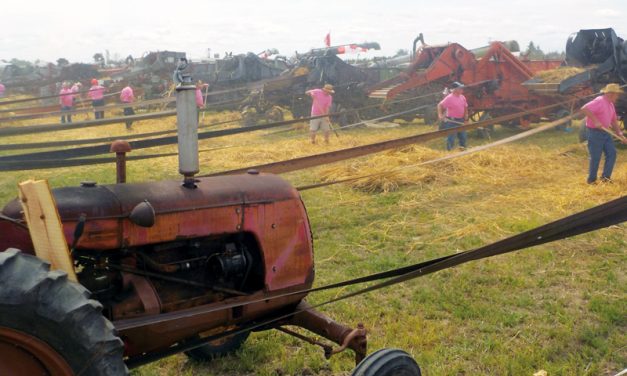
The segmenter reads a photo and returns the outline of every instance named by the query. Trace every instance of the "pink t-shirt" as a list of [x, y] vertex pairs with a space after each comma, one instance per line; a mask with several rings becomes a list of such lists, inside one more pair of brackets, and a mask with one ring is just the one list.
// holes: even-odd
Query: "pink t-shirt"
[[463, 118], [464, 116], [465, 110], [468, 106], [465, 96], [463, 94], [455, 95], [451, 93], [444, 98], [439, 104], [442, 108], [446, 109], [446, 116], [453, 118]]
[[129, 86], [125, 86], [127, 87], [123, 88], [120, 94], [120, 100], [125, 103], [129, 103], [133, 102], [135, 98], [134, 95], [132, 88]]
[[[602, 128], [609, 128], [613, 121], [617, 120], [617, 117], [614, 104], [607, 99], [605, 95], [602, 95], [585, 104], [582, 108], [587, 109], [593, 113], [598, 119], [602, 124]], [[589, 128], [596, 128], [596, 127], [592, 119], [586, 116], [586, 126]]]
[[5, 87], [4, 85], [0, 83], [0, 96], [3, 96], [5, 92]]
[[102, 86], [98, 85], [94, 85], [89, 89], [88, 96], [90, 99], [95, 100], [103, 99], [104, 95], [105, 88]]
[[72, 90], [69, 88], [62, 88], [60, 92], [59, 91], [60, 98], [59, 102], [61, 106], [70, 107], [73, 105], [73, 100], [74, 96]]
[[197, 107], [201, 108], [204, 104], [202, 92], [201, 88], [196, 88], [195, 95], [195, 99]]
[[311, 116], [315, 116], [324, 115], [328, 114], [332, 104], [332, 96], [321, 89], [314, 89], [307, 92], [312, 96], [313, 101], [311, 109]]

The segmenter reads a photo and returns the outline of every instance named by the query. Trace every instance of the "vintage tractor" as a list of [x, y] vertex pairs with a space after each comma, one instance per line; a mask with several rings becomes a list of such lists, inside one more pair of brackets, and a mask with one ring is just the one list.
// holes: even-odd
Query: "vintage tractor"
[[[15, 199], [6, 205], [0, 215], [0, 291], [0, 375], [124, 375], [131, 368], [183, 350], [190, 358], [206, 360], [237, 349], [253, 330], [280, 329], [299, 338], [303, 335], [281, 327], [288, 324], [303, 327], [340, 345], [337, 349], [311, 339], [306, 340], [323, 346], [326, 357], [348, 348], [353, 350], [359, 365], [354, 375], [420, 375], [419, 368], [410, 356], [399, 350], [381, 350], [364, 359], [367, 350], [366, 331], [360, 323], [355, 330], [339, 324], [311, 308], [303, 299], [314, 280], [313, 245], [310, 224], [299, 192], [279, 177], [254, 171], [241, 175], [195, 179], [198, 169], [197, 120], [192, 79], [178, 71], [177, 104], [179, 139], [179, 169], [185, 180], [129, 184], [99, 185], [93, 182], [52, 190], [60, 218], [64, 239], [71, 251], [64, 253], [71, 266], [66, 272], [52, 271], [36, 246], [25, 219], [24, 209], [30, 203]], [[77, 283], [68, 279], [68, 275], [76, 274]]]

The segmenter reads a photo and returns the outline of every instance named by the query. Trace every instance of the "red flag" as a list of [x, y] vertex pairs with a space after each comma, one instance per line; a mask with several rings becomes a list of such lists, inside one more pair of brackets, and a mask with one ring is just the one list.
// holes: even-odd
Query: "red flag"
[[325, 36], [324, 41], [326, 47], [330, 47], [331, 43], [330, 36], [330, 32]]

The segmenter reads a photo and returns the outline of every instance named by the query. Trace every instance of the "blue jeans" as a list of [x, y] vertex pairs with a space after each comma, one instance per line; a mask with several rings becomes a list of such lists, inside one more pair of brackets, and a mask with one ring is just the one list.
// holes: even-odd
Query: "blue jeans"
[[66, 123], [66, 117], [68, 123], [72, 123], [72, 119], [71, 114], [63, 114], [63, 112], [68, 112], [72, 111], [72, 107], [70, 106], [62, 106], [61, 109], [62, 114], [61, 117], [61, 123]]
[[[466, 131], [461, 131], [459, 132], [452, 133], [447, 136], [446, 143], [446, 149], [450, 151], [454, 148], [456, 135], [459, 140], [460, 147], [466, 147], [466, 140], [467, 138]], [[442, 125], [442, 129], [447, 129], [456, 128], [460, 126], [459, 124], [453, 122], [447, 121], [449, 119], [447, 118]], [[452, 118], [451, 120], [462, 123], [464, 122], [464, 118]]]
[[589, 171], [587, 182], [592, 184], [597, 178], [597, 174], [602, 154], [605, 153], [605, 160], [603, 170], [601, 177], [609, 179], [611, 176], [616, 160], [616, 150], [611, 135], [601, 130], [590, 128], [588, 136], [588, 148], [590, 156]]

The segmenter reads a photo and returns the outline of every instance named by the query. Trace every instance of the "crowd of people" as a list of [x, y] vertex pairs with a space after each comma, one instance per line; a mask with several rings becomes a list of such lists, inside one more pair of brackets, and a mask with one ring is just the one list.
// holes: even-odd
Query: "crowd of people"
[[[86, 94], [86, 98], [90, 100], [94, 110], [94, 119], [105, 119], [104, 111], [106, 87], [102, 85], [98, 79], [94, 78], [90, 81], [91, 87], [85, 92], [81, 91], [83, 86], [81, 82], [76, 82], [73, 84], [70, 82], [63, 82], [59, 94], [59, 102], [61, 114], [60, 123], [72, 123], [72, 114], [78, 101], [82, 101], [83, 95], [81, 94]], [[127, 83], [120, 93], [119, 99], [121, 103], [126, 105], [123, 110], [125, 116], [130, 116], [135, 114], [132, 104], [135, 100], [134, 90]], [[132, 122], [131, 119], [125, 123], [128, 130], [132, 129]]]
[[[612, 182], [611, 177], [616, 160], [616, 149], [614, 145], [614, 138], [627, 145], [627, 139], [624, 135], [618, 120], [614, 104], [624, 92], [618, 84], [612, 83], [601, 89], [600, 95], [584, 105], [580, 110], [585, 116], [585, 126], [588, 132], [589, 164], [587, 182], [591, 184]], [[312, 99], [311, 118], [309, 126], [311, 143], [316, 144], [317, 131], [322, 131], [324, 140], [327, 145], [332, 127], [330, 113], [333, 102], [334, 87], [326, 83], [322, 88], [309, 90], [305, 93]], [[446, 90], [444, 99], [439, 102], [436, 107], [441, 129], [457, 129], [468, 122], [468, 104], [463, 93], [464, 85], [459, 82], [453, 82], [450, 88]], [[81, 82], [64, 82], [59, 93], [59, 101], [61, 113], [60, 123], [71, 123], [73, 109], [83, 93]], [[93, 107], [95, 119], [104, 119], [104, 100], [106, 89], [95, 77], [86, 93], [86, 97], [90, 99]], [[447, 134], [445, 145], [446, 150], [450, 151], [454, 149], [457, 140], [461, 151], [467, 148], [467, 135], [465, 129]], [[124, 116], [131, 116], [135, 114], [132, 104], [135, 100], [134, 90], [127, 83], [120, 93], [119, 100], [124, 105]], [[205, 108], [206, 92], [204, 99], [202, 91], [207, 90], [208, 84], [198, 81], [196, 85], [195, 99], [198, 112]], [[603, 155], [604, 163], [600, 179], [597, 175]], [[5, 86], [0, 83], [0, 98], [5, 95]], [[132, 119], [125, 122], [128, 130], [132, 129]]]

